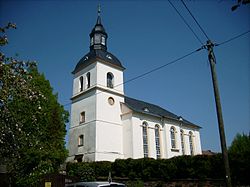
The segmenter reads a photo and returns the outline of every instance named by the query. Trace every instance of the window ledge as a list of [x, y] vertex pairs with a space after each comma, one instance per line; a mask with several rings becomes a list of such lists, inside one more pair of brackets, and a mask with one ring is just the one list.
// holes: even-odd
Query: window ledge
[[179, 149], [175, 148], [172, 148], [171, 151], [174, 152], [179, 152]]

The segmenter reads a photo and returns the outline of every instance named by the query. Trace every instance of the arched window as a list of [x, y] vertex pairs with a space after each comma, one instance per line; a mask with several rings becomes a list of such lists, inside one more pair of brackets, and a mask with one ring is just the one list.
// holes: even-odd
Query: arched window
[[156, 125], [155, 128], [155, 136], [156, 150], [156, 158], [159, 159], [161, 158], [161, 154], [160, 143], [160, 129], [159, 125]]
[[190, 130], [189, 135], [189, 140], [190, 150], [190, 154], [193, 155], [194, 155], [194, 151], [193, 138], [193, 134]]
[[83, 79], [82, 75], [79, 79], [79, 88], [80, 92], [83, 91]]
[[90, 73], [89, 71], [86, 75], [86, 88], [89, 88], [90, 86]]
[[175, 129], [176, 128], [172, 127], [171, 126], [170, 131], [171, 145], [171, 147], [172, 149], [176, 149], [176, 142]]
[[83, 146], [84, 144], [84, 135], [80, 135], [78, 138], [78, 146]]
[[182, 130], [180, 130], [181, 142], [182, 154], [185, 155], [185, 149], [184, 136], [184, 131]]
[[108, 73], [107, 74], [107, 87], [112, 88], [114, 87], [114, 83], [113, 85], [114, 81], [114, 77], [112, 73], [110, 72]]
[[143, 140], [143, 147], [144, 157], [148, 157], [148, 124], [145, 122], [143, 122], [142, 126]]
[[85, 112], [81, 112], [80, 117], [80, 123], [85, 123]]

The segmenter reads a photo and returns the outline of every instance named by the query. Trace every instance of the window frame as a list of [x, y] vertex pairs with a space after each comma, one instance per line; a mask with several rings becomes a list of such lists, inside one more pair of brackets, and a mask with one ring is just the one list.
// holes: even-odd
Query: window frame
[[193, 132], [191, 131], [189, 131], [189, 143], [190, 151], [190, 155], [194, 155], [194, 145], [193, 136]]
[[156, 153], [156, 158], [159, 159], [161, 158], [161, 144], [160, 131], [160, 127], [157, 123], [155, 126], [155, 139]]
[[80, 76], [79, 79], [79, 91], [82, 92], [83, 90], [83, 76]]
[[101, 44], [105, 46], [106, 45], [106, 41], [104, 36], [101, 36]]
[[82, 124], [80, 123], [85, 123], [86, 119], [86, 112], [84, 111], [83, 110], [80, 114], [80, 118], [79, 123]]
[[149, 153], [148, 138], [148, 124], [147, 122], [143, 122], [142, 125], [142, 130], [143, 146], [143, 154], [144, 158], [148, 158], [149, 157]]
[[101, 34], [95, 34], [94, 37], [94, 45], [97, 44], [101, 44]]
[[78, 136], [78, 147], [80, 147], [84, 146], [84, 135], [82, 134]]
[[90, 88], [90, 83], [91, 75], [89, 71], [86, 75], [86, 89]]
[[91, 47], [93, 44], [94, 46], [94, 37], [91, 37], [90, 42]]
[[185, 142], [184, 135], [184, 131], [182, 128], [180, 131], [181, 144], [182, 154], [185, 155]]
[[170, 131], [170, 135], [171, 145], [171, 149], [177, 150], [175, 149], [177, 149], [176, 134], [176, 128], [173, 126], [171, 126]]
[[114, 77], [113, 73], [109, 72], [108, 72], [106, 76], [107, 86], [109, 88], [114, 88]]

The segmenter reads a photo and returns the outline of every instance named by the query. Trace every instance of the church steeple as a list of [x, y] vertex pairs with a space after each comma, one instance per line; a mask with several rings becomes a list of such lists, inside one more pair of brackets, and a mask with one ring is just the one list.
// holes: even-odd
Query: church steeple
[[101, 19], [100, 15], [101, 11], [101, 7], [99, 3], [98, 8], [98, 12], [97, 23], [95, 24], [101, 24]]
[[95, 25], [90, 34], [90, 51], [98, 49], [106, 51], [107, 49], [107, 40], [108, 36], [101, 22], [101, 9], [99, 4], [98, 9], [98, 11], [97, 20]]
[[96, 24], [89, 35], [90, 37], [90, 51], [85, 55], [82, 58], [77, 64], [75, 68], [72, 73], [75, 74], [80, 71], [91, 63], [95, 62], [100, 59], [104, 62], [108, 64], [113, 66], [113, 67], [123, 71], [125, 69], [122, 65], [118, 58], [111, 53], [107, 51], [107, 40], [108, 36], [102, 24], [101, 19], [101, 13], [100, 4], [98, 7]]

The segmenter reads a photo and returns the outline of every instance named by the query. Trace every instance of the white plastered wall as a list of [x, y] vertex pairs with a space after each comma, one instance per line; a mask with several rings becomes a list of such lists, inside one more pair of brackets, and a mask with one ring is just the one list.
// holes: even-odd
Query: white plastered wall
[[107, 84], [107, 73], [111, 72], [112, 73], [114, 77], [114, 81], [113, 82], [114, 88], [110, 90], [114, 91], [118, 91], [117, 92], [122, 94], [124, 93], [123, 84], [123, 71], [115, 68], [111, 66], [104, 64], [100, 62], [97, 62], [97, 74], [96, 72], [97, 78], [97, 86], [99, 86], [105, 88], [106, 88]]
[[[189, 139], [188, 135], [189, 131], [193, 131], [194, 150], [194, 154], [201, 154], [200, 137], [198, 130], [181, 124], [182, 123], [177, 121], [171, 120], [164, 120], [161, 118], [150, 116], [143, 114], [135, 113], [131, 112], [123, 116], [124, 134], [124, 150], [125, 158], [133, 158], [135, 159], [144, 157], [143, 152], [142, 126], [142, 124], [145, 121], [148, 125], [148, 151], [149, 151], [148, 155], [152, 158], [156, 158], [155, 135], [155, 125], [159, 124], [160, 128], [160, 140], [161, 154], [161, 158], [169, 158], [182, 155], [180, 131], [182, 129], [184, 132], [185, 154], [190, 155]], [[176, 148], [172, 150], [171, 146], [170, 129], [172, 126], [175, 127], [176, 133], [175, 132], [176, 142]], [[128, 140], [130, 137], [132, 141]]]
[[[90, 73], [90, 88], [96, 85], [97, 83], [97, 69], [96, 64], [98, 63], [94, 63], [86, 67], [80, 71], [78, 72], [74, 75], [73, 84], [73, 97], [87, 90], [86, 85], [86, 77], [87, 73]], [[83, 78], [83, 90], [84, 91], [80, 92], [80, 79], [81, 75]]]

